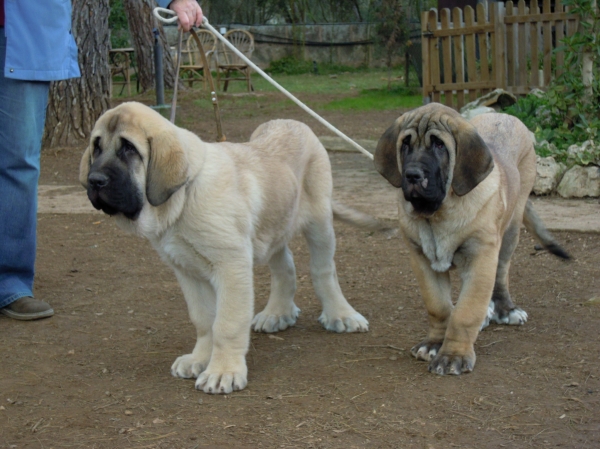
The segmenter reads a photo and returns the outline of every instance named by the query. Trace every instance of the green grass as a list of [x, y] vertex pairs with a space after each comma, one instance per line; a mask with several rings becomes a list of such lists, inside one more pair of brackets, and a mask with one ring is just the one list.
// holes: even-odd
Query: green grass
[[402, 89], [398, 88], [389, 90], [386, 88], [381, 89], [368, 89], [362, 90], [358, 96], [352, 97], [348, 97], [330, 102], [324, 106], [326, 110], [350, 110], [355, 111], [378, 110], [386, 110], [402, 108], [410, 109], [422, 105], [422, 96], [411, 89]]
[[[309, 101], [311, 107], [322, 107], [328, 110], [343, 110], [350, 111], [373, 110], [384, 110], [419, 107], [422, 103], [421, 93], [417, 80], [410, 79], [412, 87], [406, 88], [403, 81], [394, 79], [388, 91], [387, 82], [388, 71], [384, 69], [364, 69], [351, 72], [342, 72], [330, 75], [317, 75], [310, 73], [294, 75], [279, 74], [271, 76], [274, 80], [291, 93], [301, 98], [303, 94], [314, 95], [322, 94], [329, 96], [322, 102], [313, 98]], [[267, 92], [277, 92], [279, 90], [258, 74], [252, 74], [252, 82], [256, 93]], [[229, 85], [228, 93], [239, 93], [246, 92], [245, 82], [234, 82]], [[391, 72], [393, 77], [403, 73], [403, 69], [399, 68]], [[282, 95], [282, 106], [286, 105], [289, 100]], [[332, 95], [341, 98], [330, 101]], [[237, 98], [237, 102], [243, 101]], [[245, 101], [257, 101], [249, 99]]]
[[[295, 75], [274, 75], [273, 78], [283, 87], [313, 108], [319, 109], [348, 111], [406, 109], [417, 107], [422, 104], [421, 90], [415, 75], [411, 72], [410, 87], [404, 87], [404, 81], [394, 78], [404, 73], [402, 67], [391, 71], [392, 80], [391, 87], [388, 91], [388, 69], [364, 69], [342, 72], [330, 75], [317, 75], [310, 73]], [[247, 92], [245, 81], [230, 82], [227, 92], [218, 91], [219, 102], [225, 113], [231, 107], [246, 110], [249, 115], [257, 108], [265, 108], [270, 110], [283, 109], [293, 104], [287, 97], [260, 75], [254, 72], [252, 80], [256, 95], [242, 96], [227, 94], [238, 94]], [[194, 88], [180, 91], [181, 99], [186, 98], [193, 101], [199, 107], [212, 107], [208, 91], [202, 90], [201, 83], [196, 83]], [[273, 96], [261, 97], [260, 93], [276, 93], [281, 96], [281, 102], [272, 102]], [[172, 92], [168, 90], [165, 94], [165, 101], [170, 104]], [[147, 92], [144, 96], [153, 96], [155, 92]], [[115, 91], [116, 97], [123, 97], [118, 95], [119, 91]]]
[[[274, 80], [291, 93], [324, 94], [349, 94], [368, 89], [382, 89], [387, 87], [387, 69], [363, 69], [352, 72], [342, 72], [326, 75], [316, 75], [311, 73], [296, 75], [270, 75]], [[251, 77], [256, 92], [273, 92], [278, 90], [260, 75], [255, 73]], [[246, 91], [245, 82], [231, 82], [228, 89], [228, 93], [240, 93]], [[399, 68], [392, 71], [392, 76], [403, 75], [403, 69]], [[393, 81], [392, 86], [403, 85], [403, 81]], [[411, 86], [419, 85], [416, 81], [411, 79]]]

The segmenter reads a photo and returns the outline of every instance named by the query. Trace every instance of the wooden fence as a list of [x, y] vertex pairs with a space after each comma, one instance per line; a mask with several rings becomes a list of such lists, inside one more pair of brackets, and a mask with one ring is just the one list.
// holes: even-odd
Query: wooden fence
[[439, 13], [435, 8], [422, 14], [423, 96], [431, 101], [440, 102], [459, 110], [465, 104], [496, 88], [502, 88], [516, 94], [525, 94], [534, 88], [543, 88], [549, 84], [552, 78], [564, 70], [564, 53], [560, 48], [562, 39], [573, 34], [578, 28], [578, 17], [569, 13], [563, 6], [560, 0], [554, 0], [554, 11], [549, 0], [544, 0], [541, 11], [537, 0], [531, 0], [529, 7], [521, 0], [516, 7], [511, 0], [504, 5], [498, 2], [480, 3], [475, 10], [468, 5], [463, 12], [460, 8], [442, 9]]

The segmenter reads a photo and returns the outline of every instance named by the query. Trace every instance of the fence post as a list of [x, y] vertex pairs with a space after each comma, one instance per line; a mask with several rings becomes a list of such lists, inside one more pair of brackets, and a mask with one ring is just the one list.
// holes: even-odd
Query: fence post
[[428, 42], [429, 51], [430, 77], [431, 94], [430, 95], [431, 100], [435, 102], [440, 102], [441, 96], [439, 88], [441, 76], [440, 73], [439, 38], [432, 33], [438, 30], [438, 12], [436, 9], [432, 9], [428, 12], [427, 27], [428, 31], [431, 32]]
[[[442, 60], [443, 70], [443, 84], [452, 84], [453, 82], [452, 45], [452, 37], [448, 36], [441, 37]], [[451, 26], [450, 9], [445, 8], [440, 11], [440, 24], [442, 30], [450, 30]], [[452, 108], [454, 104], [454, 91], [452, 90], [444, 89], [445, 99], [445, 105]]]
[[495, 53], [494, 57], [496, 84], [496, 88], [507, 90], [506, 57], [505, 30], [504, 24], [505, 8], [503, 4], [495, 1], [492, 5], [493, 12], [495, 43]]
[[429, 47], [429, 41], [431, 38], [427, 29], [428, 17], [429, 12], [425, 11], [421, 14], [421, 28], [422, 34], [421, 38], [422, 56], [422, 74], [423, 94], [422, 92], [423, 100], [423, 104], [428, 104], [431, 100], [430, 94], [431, 88], [430, 62]]
[[[456, 83], [463, 86], [457, 89], [457, 110], [460, 110], [465, 104], [465, 91], [464, 87], [465, 79], [464, 52], [464, 44], [462, 35], [458, 35], [453, 38], [454, 48], [454, 62], [456, 74]], [[462, 9], [456, 7], [452, 10], [453, 18], [453, 28], [459, 30], [463, 25]]]

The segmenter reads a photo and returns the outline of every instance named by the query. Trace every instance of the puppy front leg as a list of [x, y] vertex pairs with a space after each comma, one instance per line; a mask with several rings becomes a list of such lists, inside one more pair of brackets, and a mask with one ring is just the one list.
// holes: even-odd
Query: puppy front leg
[[436, 272], [431, 267], [431, 262], [416, 248], [411, 248], [410, 257], [412, 268], [416, 276], [428, 314], [429, 324], [429, 328], [427, 338], [411, 348], [411, 354], [418, 359], [428, 361], [432, 360], [437, 354], [443, 342], [448, 322], [452, 312], [451, 291], [450, 277], [448, 272]]
[[208, 393], [216, 394], [221, 393], [227, 394], [245, 388], [247, 381], [247, 367], [245, 358], [249, 345], [249, 337], [252, 318], [254, 297], [253, 288], [252, 256], [249, 255], [242, 259], [238, 256], [234, 256], [221, 266], [216, 267], [213, 283], [216, 293], [216, 314], [212, 329], [213, 343], [211, 358], [206, 370], [199, 375], [196, 382], [196, 388]]
[[211, 357], [213, 343], [212, 342], [212, 327], [215, 316], [216, 299], [214, 290], [208, 281], [195, 278], [189, 276], [175, 268], [175, 273], [183, 292], [188, 308], [190, 319], [196, 328], [197, 340], [192, 353], [181, 356], [176, 359], [171, 368], [172, 376], [184, 378], [197, 378], [200, 373], [205, 370]]
[[440, 375], [449, 374], [459, 375], [464, 372], [472, 372], [476, 359], [474, 348], [474, 344], [488, 311], [488, 307], [494, 286], [499, 250], [499, 245], [486, 244], [478, 247], [477, 253], [473, 255], [468, 265], [461, 270], [462, 285], [458, 300], [450, 318], [442, 347], [436, 357], [430, 362], [429, 371]]

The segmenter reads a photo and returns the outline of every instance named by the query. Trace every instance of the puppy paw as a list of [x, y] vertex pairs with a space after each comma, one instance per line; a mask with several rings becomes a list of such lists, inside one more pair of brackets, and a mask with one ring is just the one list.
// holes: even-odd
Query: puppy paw
[[495, 315], [495, 305], [494, 301], [490, 301], [488, 307], [486, 316], [481, 326], [480, 330], [482, 330], [489, 326], [490, 322], [494, 319]]
[[431, 360], [428, 368], [429, 372], [440, 375], [459, 375], [463, 373], [467, 373], [472, 372], [475, 364], [475, 355], [459, 356], [461, 355], [448, 355], [440, 353]]
[[174, 377], [183, 378], [197, 378], [201, 372], [203, 372], [208, 362], [191, 354], [187, 354], [177, 358], [171, 368], [171, 373]]
[[442, 342], [425, 340], [411, 348], [411, 353], [416, 359], [425, 361], [429, 361], [433, 359], [437, 354], [439, 350], [442, 345]]
[[291, 304], [290, 310], [286, 313], [275, 313], [267, 307], [255, 316], [252, 322], [252, 329], [257, 332], [273, 333], [275, 332], [282, 331], [295, 324], [299, 314], [300, 310], [295, 304]]
[[514, 308], [507, 312], [501, 313], [495, 312], [491, 320], [492, 321], [498, 324], [517, 325], [522, 325], [526, 322], [528, 318], [528, 314], [523, 310], [519, 308]]
[[367, 332], [369, 324], [367, 320], [359, 313], [352, 309], [352, 313], [340, 315], [328, 314], [324, 310], [318, 320], [326, 330], [339, 333], [362, 332]]
[[238, 391], [244, 389], [247, 384], [247, 367], [245, 361], [237, 366], [224, 366], [221, 368], [216, 364], [210, 363], [206, 370], [199, 375], [195, 384], [195, 388], [210, 394], [228, 394], [234, 391]]

